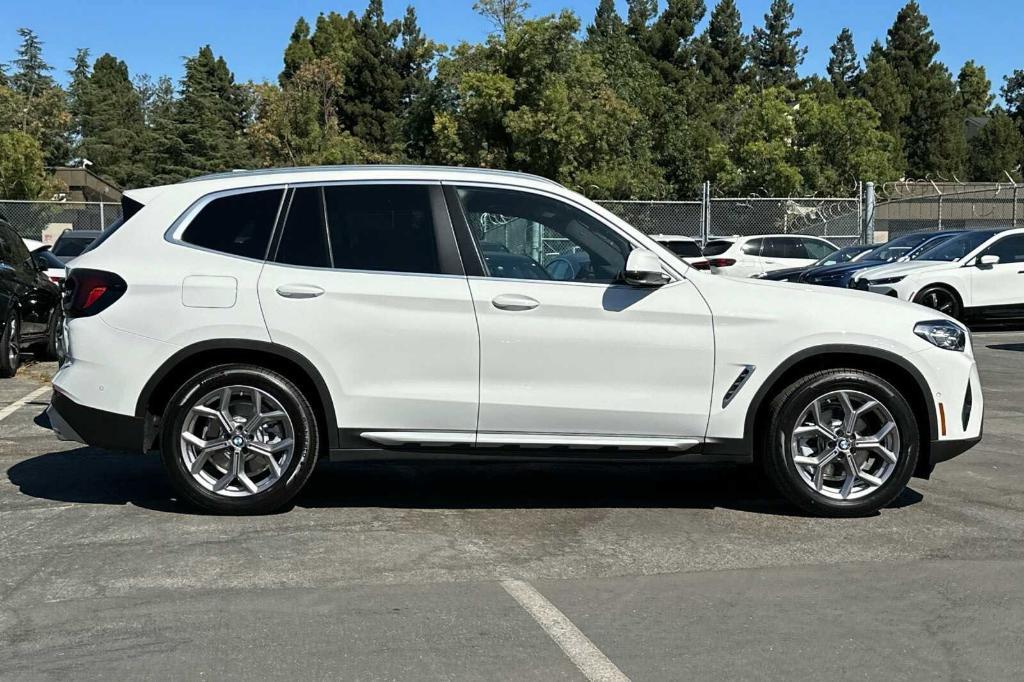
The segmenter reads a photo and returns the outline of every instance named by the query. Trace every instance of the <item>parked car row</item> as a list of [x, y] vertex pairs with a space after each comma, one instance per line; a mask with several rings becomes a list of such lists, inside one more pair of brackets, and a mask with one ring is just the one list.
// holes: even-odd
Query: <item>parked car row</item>
[[39, 241], [21, 238], [4, 216], [0, 215], [0, 324], [0, 377], [12, 377], [20, 366], [23, 353], [29, 351], [42, 358], [58, 359], [62, 351], [63, 318], [61, 288], [66, 276], [66, 264], [95, 241], [100, 231], [67, 231], [58, 238], [52, 247]]

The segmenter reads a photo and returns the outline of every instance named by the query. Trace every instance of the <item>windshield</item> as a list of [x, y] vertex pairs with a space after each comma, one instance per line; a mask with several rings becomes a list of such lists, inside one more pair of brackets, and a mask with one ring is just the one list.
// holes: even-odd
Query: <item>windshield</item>
[[917, 260], [954, 262], [958, 261], [973, 251], [997, 233], [997, 231], [985, 230], [980, 230], [974, 232], [966, 233], [944, 242], [937, 246], [926, 251], [919, 256]]
[[887, 262], [895, 260], [905, 255], [915, 248], [935, 236], [930, 233], [920, 233], [916, 234], [906, 235], [892, 240], [878, 247], [864, 256], [861, 260], [868, 261], [883, 261]]
[[851, 246], [836, 251], [823, 258], [820, 259], [811, 267], [832, 265], [850, 262], [857, 256], [867, 251], [871, 247], [859, 246]]
[[733, 245], [733, 241], [723, 240], [716, 240], [708, 242], [703, 251], [703, 255], [708, 256], [714, 256], [722, 254], [726, 251]]

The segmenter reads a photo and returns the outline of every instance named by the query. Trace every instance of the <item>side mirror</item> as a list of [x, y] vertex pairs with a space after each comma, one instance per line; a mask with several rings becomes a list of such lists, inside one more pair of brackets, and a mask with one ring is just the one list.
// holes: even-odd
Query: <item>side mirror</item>
[[623, 276], [623, 280], [631, 286], [650, 287], [659, 287], [669, 282], [670, 278], [663, 272], [660, 260], [657, 255], [647, 249], [637, 248], [630, 253], [627, 260]]
[[1000, 263], [1001, 259], [998, 255], [990, 254], [986, 255], [982, 255], [977, 261], [977, 265], [980, 267], [984, 266], [989, 267]]

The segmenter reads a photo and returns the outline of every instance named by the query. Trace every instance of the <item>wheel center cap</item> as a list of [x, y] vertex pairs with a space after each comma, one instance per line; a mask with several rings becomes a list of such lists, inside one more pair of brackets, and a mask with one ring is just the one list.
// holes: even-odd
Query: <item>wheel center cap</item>
[[837, 444], [839, 449], [844, 450], [849, 450], [851, 446], [851, 441], [847, 438], [843, 437], [838, 440]]
[[231, 438], [231, 445], [236, 448], [242, 448], [245, 444], [245, 440], [243, 436], [239, 435], [236, 435]]

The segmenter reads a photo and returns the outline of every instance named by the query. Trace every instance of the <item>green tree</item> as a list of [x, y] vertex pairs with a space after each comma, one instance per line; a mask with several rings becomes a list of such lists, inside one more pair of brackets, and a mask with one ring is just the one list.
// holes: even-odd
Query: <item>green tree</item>
[[181, 156], [176, 165], [187, 176], [245, 167], [249, 164], [250, 156], [243, 132], [250, 118], [252, 101], [244, 88], [235, 83], [233, 75], [222, 57], [216, 57], [209, 46], [203, 46], [196, 55], [185, 60], [185, 73], [180, 85], [181, 96], [174, 108], [174, 131], [180, 141]]
[[142, 100], [130, 79], [127, 64], [107, 53], [96, 60], [87, 78], [77, 86], [75, 100], [81, 136], [78, 147], [78, 154], [92, 161], [94, 170], [123, 186], [136, 186], [147, 183], [149, 177], [142, 162], [145, 128]]
[[902, 121], [909, 114], [910, 99], [897, 74], [885, 57], [884, 47], [876, 40], [865, 60], [866, 66], [864, 73], [858, 81], [858, 94], [869, 102], [880, 116], [880, 128], [895, 138], [899, 144], [902, 137]]
[[44, 166], [43, 154], [37, 141], [28, 134], [14, 130], [0, 133], [0, 199], [29, 200], [43, 198], [49, 186]]
[[964, 64], [959, 73], [957, 81], [957, 88], [963, 109], [967, 116], [982, 116], [986, 114], [994, 101], [994, 96], [991, 91], [992, 85], [987, 76], [984, 66], [978, 65], [972, 59]]
[[1024, 70], [1017, 69], [1010, 75], [1005, 77], [1004, 85], [1001, 89], [1001, 94], [1007, 106], [1008, 111], [1011, 117], [1020, 124], [1024, 125]]
[[615, 0], [600, 0], [593, 23], [587, 29], [587, 37], [590, 42], [596, 41], [617, 39], [625, 33], [626, 27], [615, 6]]
[[299, 17], [294, 27], [284, 54], [284, 68], [279, 77], [279, 81], [283, 85], [292, 78], [297, 71], [306, 63], [316, 57], [310, 37], [310, 27], [308, 23], [303, 17]]
[[507, 35], [509, 31], [516, 29], [523, 24], [526, 12], [529, 8], [529, 3], [525, 0], [479, 0], [472, 5], [474, 10], [492, 22], [500, 35]]
[[748, 58], [749, 50], [747, 39], [742, 32], [742, 19], [734, 0], [721, 0], [712, 12], [709, 23], [701, 39], [698, 61], [700, 70], [716, 90], [733, 87], [744, 81], [744, 68]]
[[794, 13], [793, 4], [788, 0], [773, 0], [768, 13], [764, 17], [764, 27], [754, 27], [752, 39], [752, 59], [754, 74], [758, 83], [765, 87], [778, 86], [793, 87], [798, 80], [797, 69], [803, 62], [808, 48], [799, 46], [798, 40], [802, 34], [802, 29], [792, 27]]
[[687, 69], [692, 65], [694, 58], [692, 39], [696, 31], [696, 27], [705, 14], [706, 8], [703, 0], [668, 0], [666, 7], [650, 27], [647, 40], [647, 52], [658, 62], [670, 65], [676, 72]]
[[880, 129], [880, 116], [868, 102], [856, 97], [827, 101], [811, 95], [806, 95], [800, 98], [795, 120], [796, 135], [794, 144], [805, 190], [820, 193], [838, 194], [846, 191], [859, 180], [885, 182], [899, 178], [901, 161], [895, 139]]
[[832, 56], [827, 66], [827, 72], [837, 95], [841, 98], [845, 98], [854, 92], [857, 82], [861, 74], [852, 33], [849, 28], [844, 27], [831, 47], [830, 51]]
[[909, 110], [901, 121], [902, 139], [909, 174], [914, 177], [925, 177], [933, 173], [958, 174], [966, 170], [967, 152], [963, 121], [963, 112], [956, 94], [956, 88], [948, 69], [934, 59], [939, 50], [926, 16], [922, 13], [916, 0], [911, 0], [900, 11], [889, 31], [885, 53], [886, 61], [892, 66], [909, 98]]
[[50, 74], [53, 69], [44, 59], [42, 53], [42, 43], [34, 32], [27, 28], [18, 28], [17, 32], [21, 39], [13, 64], [14, 68], [9, 77], [10, 93], [13, 97], [3, 128], [22, 131], [34, 138], [42, 150], [44, 161], [47, 165], [62, 165], [67, 162], [70, 152], [71, 117], [67, 107], [66, 95]]
[[1018, 127], [1006, 112], [997, 110], [984, 127], [969, 143], [970, 153], [970, 176], [973, 181], [1001, 182], [1007, 180], [1007, 173], [1019, 173], [1020, 165], [1024, 159], [1024, 140]]
[[657, 0], [627, 0], [627, 29], [629, 34], [641, 47], [645, 48], [650, 25], [657, 15], [658, 5]]

